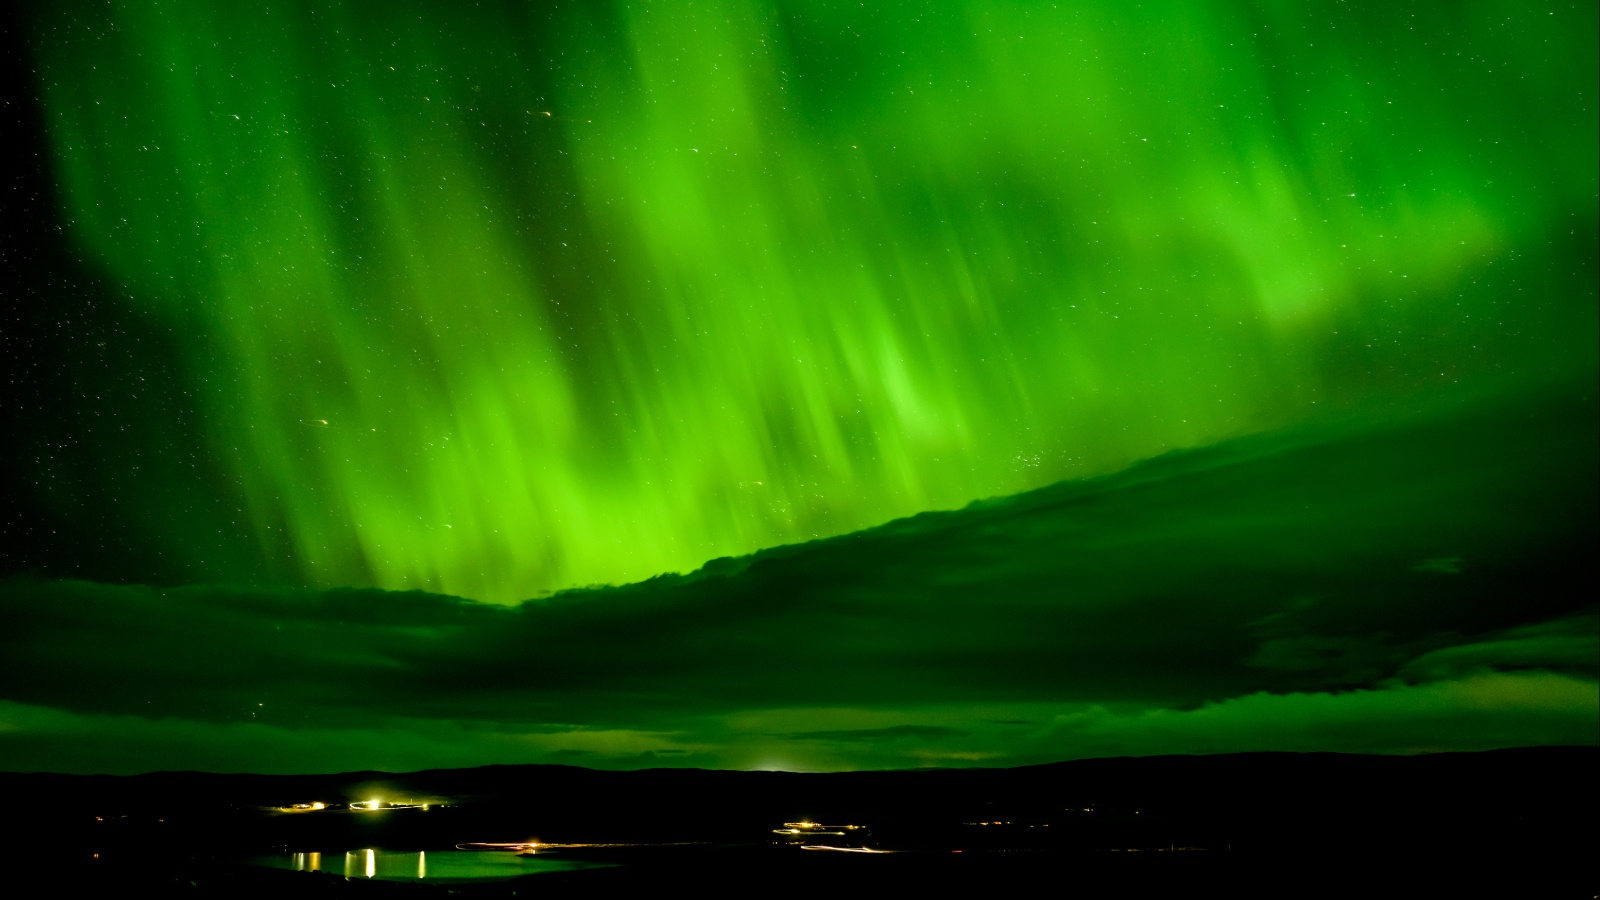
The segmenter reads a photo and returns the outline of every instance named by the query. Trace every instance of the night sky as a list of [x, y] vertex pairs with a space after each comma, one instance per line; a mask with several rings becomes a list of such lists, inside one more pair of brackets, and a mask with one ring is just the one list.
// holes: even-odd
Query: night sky
[[1397, 753], [1600, 742], [1596, 552], [1600, 498], [1596, 7], [1580, 3], [968, 2], [78, 2], [28, 3], [6, 21], [3, 123], [20, 163], [1, 183], [0, 769], [86, 772], [395, 770], [514, 762], [803, 769], [1022, 764], [1094, 756], [1294, 749]]

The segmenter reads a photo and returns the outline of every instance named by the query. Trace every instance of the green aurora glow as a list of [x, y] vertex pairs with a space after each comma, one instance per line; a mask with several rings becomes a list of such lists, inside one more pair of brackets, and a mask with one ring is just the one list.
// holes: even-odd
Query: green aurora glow
[[804, 769], [1025, 764], [1077, 757], [1270, 750], [1400, 753], [1597, 742], [1600, 652], [1594, 547], [1600, 542], [1600, 226], [1595, 3], [1001, 2], [539, 2], [40, 0], [25, 12], [27, 60], [0, 115], [16, 117], [25, 165], [0, 200], [0, 363], [8, 374], [0, 432], [0, 770], [317, 772], [534, 762]]
[[[1572, 230], [1592, 241], [1595, 203], [1594, 9], [1517, 3], [1312, 6], [1298, 4], [766, 3], [493, 4], [470, 13], [439, 3], [55, 3], [35, 17], [39, 74], [71, 235], [135, 308], [180, 333], [181, 365], [196, 394], [205, 445], [264, 567], [289, 582], [429, 590], [506, 602], [573, 585], [627, 581], [1122, 467], [1137, 459], [1302, 420], [1320, 406], [1345, 406], [1474, 376], [1593, 368], [1592, 293], [1533, 283], [1537, 298], [1473, 289], [1487, 272]], [[207, 520], [163, 540], [205, 580], [242, 577], [203, 559]]]

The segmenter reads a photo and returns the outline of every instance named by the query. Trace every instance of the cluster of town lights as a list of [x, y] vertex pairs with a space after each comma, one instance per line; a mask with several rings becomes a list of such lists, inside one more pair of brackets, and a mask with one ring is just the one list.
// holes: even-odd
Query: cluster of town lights
[[349, 804], [350, 809], [361, 811], [382, 811], [406, 809], [417, 809], [428, 810], [430, 803], [413, 804], [386, 802], [376, 799], [371, 799], [364, 801], [357, 801]]
[[784, 823], [782, 828], [772, 830], [777, 834], [800, 836], [845, 836], [848, 832], [863, 830], [865, 826], [853, 825], [825, 825], [808, 821]]
[[[433, 804], [429, 802], [389, 802], [374, 798], [349, 803], [347, 809], [363, 812], [372, 812], [415, 809], [428, 810]], [[300, 813], [324, 811], [334, 808], [323, 801], [295, 803], [287, 806], [271, 807], [271, 809], [281, 812]]]

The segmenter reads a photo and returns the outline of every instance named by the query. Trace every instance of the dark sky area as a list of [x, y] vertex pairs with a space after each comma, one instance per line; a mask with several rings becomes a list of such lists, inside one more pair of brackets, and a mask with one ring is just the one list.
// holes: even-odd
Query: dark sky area
[[4, 118], [16, 150], [1, 198], [0, 770], [309, 772], [533, 762], [817, 770], [1033, 763], [1093, 756], [1281, 750], [1399, 753], [1600, 742], [1600, 626], [1597, 622], [1597, 197], [1595, 9], [1581, 4], [1294, 8], [1265, 4], [1082, 4], [1066, 10], [954, 2], [861, 9], [836, 3], [546, 4], [267, 3], [248, 8], [171, 2], [27, 4], [5, 21]]

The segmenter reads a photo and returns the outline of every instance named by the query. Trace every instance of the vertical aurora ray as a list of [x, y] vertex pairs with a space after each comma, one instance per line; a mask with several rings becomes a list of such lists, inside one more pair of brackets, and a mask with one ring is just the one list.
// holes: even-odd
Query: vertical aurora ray
[[307, 582], [424, 589], [504, 601], [574, 584], [618, 582], [1118, 467], [1135, 459], [1293, 420], [1310, 408], [1535, 364], [1592, 369], [1593, 284], [1553, 280], [1522, 305], [1471, 288], [1490, 267], [1571, 231], [1594, 234], [1596, 176], [1594, 11], [1508, 3], [1327, 12], [1273, 4], [944, 4], [877, 7], [829, 3], [501, 4], [479, 12], [426, 3], [227, 4], [177, 1], [54, 8], [37, 19], [41, 79], [72, 234], [140, 307], [178, 323], [217, 457], [264, 549]]

